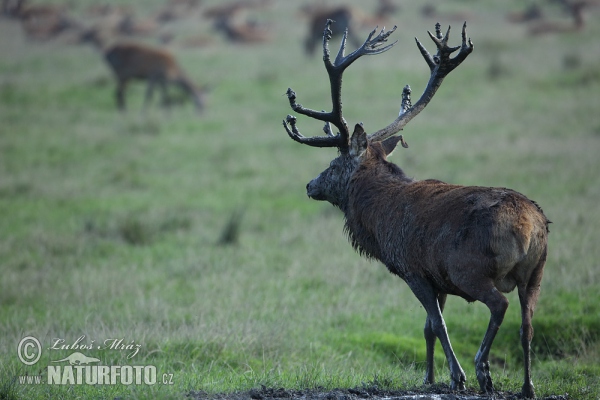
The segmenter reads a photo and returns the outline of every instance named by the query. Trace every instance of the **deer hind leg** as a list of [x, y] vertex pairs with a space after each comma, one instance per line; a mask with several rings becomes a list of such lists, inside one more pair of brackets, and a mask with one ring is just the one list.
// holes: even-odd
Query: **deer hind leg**
[[491, 314], [489, 324], [479, 349], [475, 357], [475, 363], [476, 375], [482, 392], [489, 393], [493, 393], [493, 385], [489, 368], [489, 355], [492, 345], [500, 326], [502, 323], [509, 303], [505, 296], [498, 291], [491, 281], [489, 282], [474, 282], [473, 285], [467, 285], [471, 288], [478, 288], [471, 293], [467, 293], [487, 306]]
[[[437, 338], [433, 330], [432, 321], [428, 315], [426, 322], [424, 330], [424, 334], [426, 342], [427, 357], [426, 360], [426, 373], [424, 381], [424, 384], [432, 384], [435, 382], [434, 359], [434, 354], [436, 339]], [[440, 293], [437, 297], [438, 304], [440, 309], [440, 312], [443, 313], [447, 295]]]
[[518, 292], [521, 306], [522, 322], [520, 333], [521, 343], [523, 348], [524, 358], [524, 383], [522, 389], [522, 395], [526, 398], [535, 398], [535, 393], [533, 384], [531, 378], [531, 361], [530, 357], [531, 343], [534, 331], [532, 325], [532, 319], [534, 311], [539, 295], [541, 282], [545, 260], [544, 256], [536, 268], [533, 272], [527, 284], [518, 286]]
[[[407, 282], [412, 291], [422, 304], [427, 313], [427, 319], [425, 331], [428, 359], [426, 381], [431, 370], [433, 370], [433, 360], [429, 361], [430, 348], [435, 344], [435, 340], [429, 336], [430, 331], [439, 339], [449, 364], [452, 390], [465, 390], [466, 376], [457, 359], [452, 348], [447, 332], [445, 322], [443, 318], [438, 295], [430, 283], [425, 279], [421, 277], [411, 277]], [[433, 359], [433, 351], [431, 351], [431, 359]]]
[[475, 358], [476, 375], [480, 385], [481, 391], [488, 393], [493, 393], [493, 384], [490, 373], [489, 364], [489, 355], [491, 347], [505, 315], [509, 302], [497, 289], [493, 288], [490, 296], [483, 301], [487, 305], [491, 312], [490, 321], [483, 340]]

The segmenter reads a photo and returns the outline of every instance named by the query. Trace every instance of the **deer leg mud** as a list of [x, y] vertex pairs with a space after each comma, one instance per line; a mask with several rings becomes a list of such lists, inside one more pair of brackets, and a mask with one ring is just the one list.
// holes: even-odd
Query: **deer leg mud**
[[117, 106], [120, 111], [124, 111], [126, 107], [125, 106], [125, 97], [124, 99], [125, 94], [126, 84], [127, 84], [126, 80], [118, 80], [117, 85], [116, 94], [116, 98]]

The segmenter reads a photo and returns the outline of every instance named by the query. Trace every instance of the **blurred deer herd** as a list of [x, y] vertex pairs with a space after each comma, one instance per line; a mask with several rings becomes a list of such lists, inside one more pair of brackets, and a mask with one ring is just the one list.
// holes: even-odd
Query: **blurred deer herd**
[[[114, 5], [108, 2], [98, 2], [76, 14], [71, 3], [52, 4], [47, 2], [39, 3], [29, 0], [1, 0], [1, 19], [12, 19], [19, 22], [28, 40], [35, 41], [61, 40], [71, 44], [89, 44], [97, 48], [116, 78], [116, 104], [119, 110], [126, 109], [125, 90], [130, 80], [144, 80], [147, 84], [144, 107], [148, 105], [155, 89], [160, 90], [164, 107], [172, 103], [167, 93], [167, 85], [177, 86], [193, 101], [198, 111], [204, 110], [207, 87], [199, 86], [191, 81], [168, 48], [175, 47], [183, 49], [211, 46], [217, 42], [216, 37], [221, 36], [221, 40], [242, 45], [255, 45], [272, 41], [273, 27], [257, 17], [267, 8], [276, 6], [277, 0], [239, 0], [223, 1], [215, 5], [205, 5], [202, 0], [167, 0], [158, 10], [140, 16], [133, 6]], [[363, 4], [365, 9], [347, 5], [329, 5], [325, 2], [298, 2], [297, 13], [291, 17], [307, 25], [303, 46], [308, 57], [314, 55], [322, 39], [323, 28], [327, 19], [333, 20], [333, 32], [340, 35], [349, 27], [348, 40], [354, 49], [360, 45], [356, 33], [357, 29], [394, 24], [395, 16], [402, 13], [402, 0], [379, 0]], [[600, 0], [540, 0], [527, 2], [522, 9], [510, 11], [506, 16], [506, 22], [527, 24], [527, 34], [533, 35], [582, 31], [585, 26], [586, 11], [600, 4]], [[419, 10], [423, 19], [449, 21], [470, 21], [473, 17], [468, 11], [451, 13], [440, 11], [433, 2], [425, 2]], [[194, 20], [211, 27], [211, 34], [201, 33], [179, 38], [170, 27], [184, 20]], [[549, 12], [558, 3], [564, 14], [558, 17]]]

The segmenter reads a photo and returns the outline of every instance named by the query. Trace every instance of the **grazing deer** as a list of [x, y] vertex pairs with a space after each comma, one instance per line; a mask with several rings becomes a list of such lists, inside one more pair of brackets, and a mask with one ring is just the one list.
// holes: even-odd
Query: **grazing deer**
[[467, 19], [472, 19], [473, 17], [471, 13], [466, 11], [448, 12], [440, 12], [436, 4], [426, 3], [421, 8], [421, 14], [424, 18], [428, 18], [440, 20], [459, 21], [464, 21]]
[[204, 107], [206, 89], [197, 87], [188, 77], [176, 61], [173, 55], [165, 49], [161, 49], [138, 43], [118, 43], [111, 46], [105, 46], [94, 31], [84, 34], [86, 41], [91, 41], [102, 49], [104, 58], [114, 73], [117, 80], [116, 99], [118, 108], [123, 111], [125, 107], [125, 90], [129, 81], [136, 79], [147, 81], [148, 85], [145, 96], [144, 109], [149, 105], [155, 86], [160, 88], [162, 95], [163, 105], [168, 106], [167, 84], [171, 84], [179, 87], [191, 97], [195, 103], [198, 112], [202, 111]]
[[27, 36], [34, 39], [43, 40], [52, 38], [68, 30], [81, 28], [78, 23], [68, 16], [66, 6], [49, 4], [43, 5], [28, 4], [23, 2], [18, 2], [16, 7], [13, 11], [13, 15], [20, 19], [23, 29]]
[[4, 16], [10, 18], [18, 18], [20, 15], [26, 3], [26, 0], [2, 0], [1, 7], [2, 12], [0, 13]]
[[510, 12], [505, 16], [507, 20], [512, 23], [519, 23], [528, 22], [536, 20], [543, 18], [543, 12], [541, 8], [538, 4], [532, 4], [522, 11], [518, 11]]
[[271, 4], [271, 0], [241, 0], [228, 4], [221, 4], [207, 8], [203, 13], [203, 16], [214, 20], [214, 29], [221, 32], [228, 41], [236, 43], [241, 43], [245, 44], [266, 42], [271, 40], [272, 36], [267, 26], [261, 24], [247, 17], [246, 12], [252, 9], [256, 10], [267, 7]]
[[191, 15], [198, 8], [201, 2], [200, 0], [169, 0], [165, 6], [155, 15], [154, 20], [159, 23], [165, 23], [174, 21], [185, 17]]
[[227, 40], [234, 43], [241, 43], [245, 44], [266, 42], [271, 40], [272, 36], [269, 30], [261, 24], [250, 21], [243, 21], [235, 22], [231, 17], [224, 17], [220, 18], [217, 18], [214, 26], [216, 31], [221, 31]]
[[272, 0], [239, 0], [234, 2], [226, 4], [221, 4], [214, 6], [208, 8], [203, 11], [203, 16], [207, 18], [229, 18], [233, 17], [242, 12], [246, 10], [253, 9], [260, 9], [270, 5]]
[[[523, 395], [531, 399], [535, 396], [530, 374], [530, 346], [533, 334], [531, 321], [538, 297], [547, 252], [548, 220], [538, 205], [521, 194], [510, 189], [453, 185], [431, 179], [420, 181], [410, 178], [396, 165], [386, 160], [399, 142], [408, 147], [401, 136], [395, 136], [406, 124], [426, 107], [447, 75], [462, 63], [473, 50], [472, 41], [466, 39], [466, 22], [462, 31], [462, 45], [454, 47], [448, 47], [450, 28], [443, 36], [437, 23], [435, 35], [428, 33], [438, 49], [433, 57], [417, 39], [417, 45], [432, 73], [423, 95], [412, 105], [409, 86], [403, 89], [400, 115], [388, 126], [367, 136], [362, 124], [357, 124], [351, 137], [348, 125], [342, 114], [341, 87], [343, 71], [361, 56], [386, 52], [394, 43], [383, 46], [393, 31], [372, 32], [360, 48], [345, 57], [346, 34], [335, 60], [331, 59], [328, 43], [331, 38], [331, 21], [327, 21], [323, 41], [323, 58], [330, 82], [332, 103], [332, 112], [320, 112], [306, 108], [296, 102], [296, 94], [291, 88], [286, 91], [290, 105], [295, 112], [325, 122], [325, 136], [305, 137], [297, 129], [295, 117], [288, 115], [283, 124], [290, 138], [300, 143], [315, 147], [338, 147], [339, 155], [329, 167], [307, 185], [307, 194], [311, 199], [328, 201], [344, 213], [346, 230], [352, 245], [360, 254], [381, 261], [388, 269], [406, 282], [427, 312], [424, 334], [427, 352], [425, 384], [434, 383], [434, 350], [436, 339], [440, 341], [449, 365], [452, 390], [465, 389], [465, 375], [452, 349], [442, 314], [448, 294], [483, 303], [490, 309], [491, 316], [487, 330], [475, 359], [476, 374], [481, 390], [487, 393], [494, 392], [489, 369], [489, 353], [508, 306], [508, 301], [503, 294], [517, 288], [521, 305], [522, 322], [520, 334], [524, 357], [524, 376]], [[330, 124], [340, 131], [335, 135]]]
[[127, 84], [131, 79], [142, 79], [148, 82], [145, 98], [145, 108], [149, 103], [152, 97], [154, 87], [158, 85], [162, 94], [162, 99], [165, 106], [169, 105], [167, 93], [167, 84], [178, 86], [192, 98], [199, 113], [203, 110], [205, 101], [205, 90], [196, 86], [188, 77], [178, 64], [172, 54], [163, 49], [154, 48], [140, 44], [117, 44], [107, 49], [104, 55], [107, 62], [112, 69], [117, 79], [117, 87], [116, 94], [118, 109], [125, 110], [124, 92]]

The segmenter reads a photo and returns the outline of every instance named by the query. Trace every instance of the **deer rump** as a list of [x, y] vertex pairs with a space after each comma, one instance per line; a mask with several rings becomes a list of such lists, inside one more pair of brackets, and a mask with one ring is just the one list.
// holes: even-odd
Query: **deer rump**
[[531, 268], [519, 268], [523, 262], [536, 265], [546, 247], [546, 232], [538, 229], [546, 225], [546, 220], [536, 203], [517, 192], [506, 188], [472, 187], [447, 184], [437, 180], [429, 180], [406, 182], [406, 178], [398, 166], [388, 163], [398, 171], [389, 173], [381, 179], [361, 173], [361, 167], [350, 180], [348, 206], [346, 217], [346, 231], [354, 248], [361, 254], [381, 261], [390, 271], [405, 280], [412, 274], [417, 273], [431, 282], [438, 291], [461, 297], [470, 302], [477, 300], [460, 288], [473, 286], [473, 269], [478, 268], [477, 278], [486, 277], [493, 281], [496, 288], [505, 293], [513, 290], [518, 282], [528, 282], [529, 276], [519, 275], [523, 273], [531, 274]]

